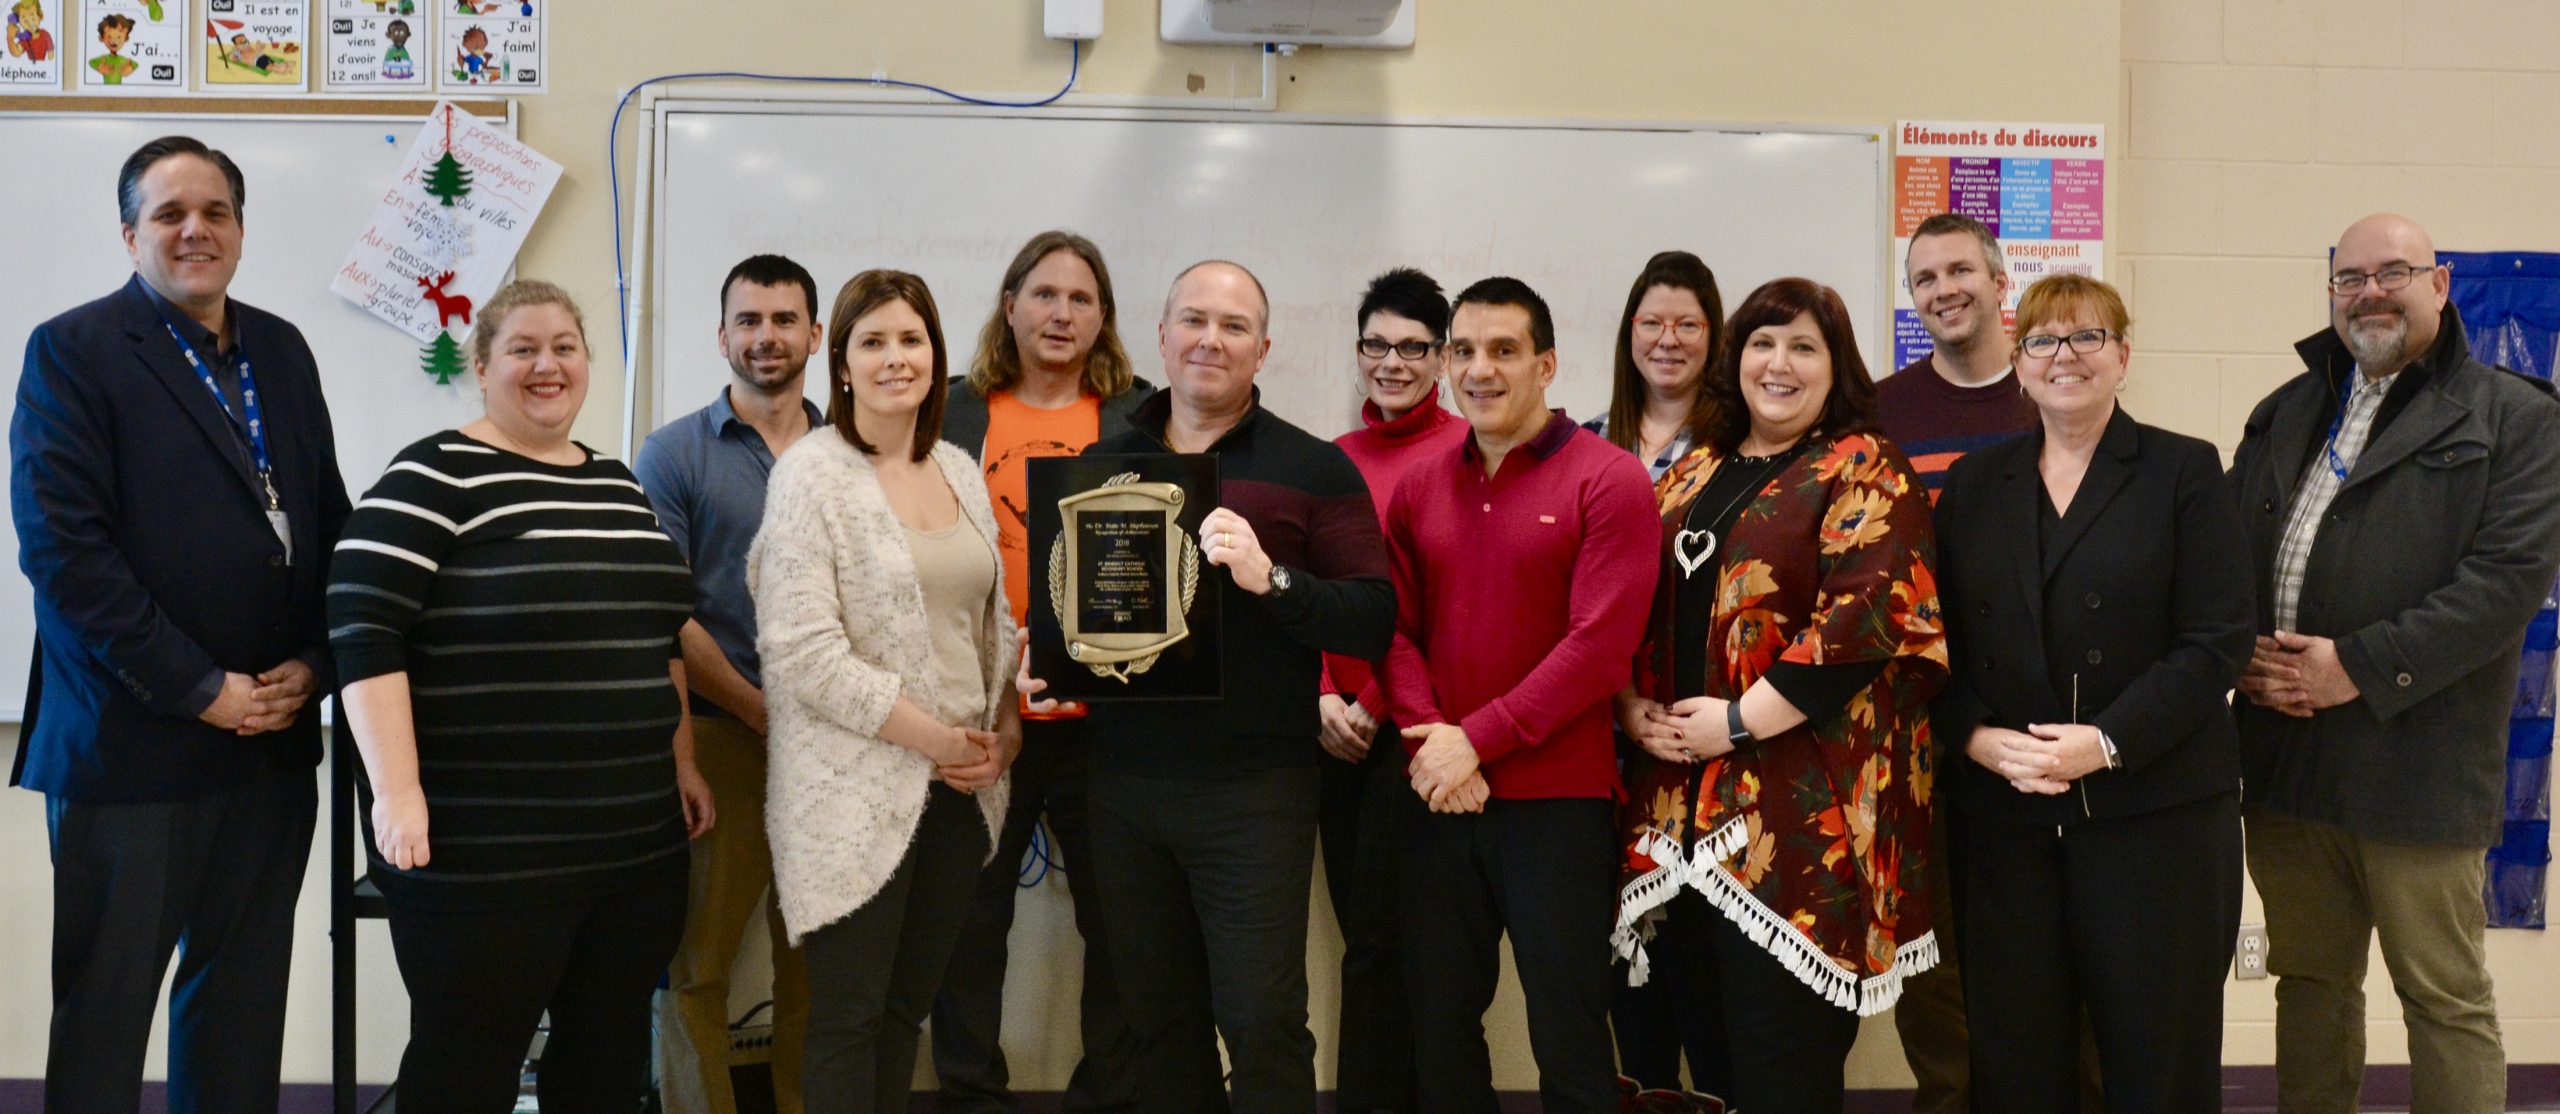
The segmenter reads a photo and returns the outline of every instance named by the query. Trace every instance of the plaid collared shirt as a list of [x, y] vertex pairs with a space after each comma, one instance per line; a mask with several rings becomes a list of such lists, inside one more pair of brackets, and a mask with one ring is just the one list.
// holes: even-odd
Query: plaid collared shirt
[[2353, 385], [2333, 439], [2304, 471], [2279, 542], [2275, 572], [2274, 627], [2281, 631], [2296, 631], [2298, 607], [2309, 558], [2322, 520], [2347, 475], [2351, 473], [2365, 446], [2381, 404], [2400, 372], [2372, 380], [2357, 369], [2349, 371]]

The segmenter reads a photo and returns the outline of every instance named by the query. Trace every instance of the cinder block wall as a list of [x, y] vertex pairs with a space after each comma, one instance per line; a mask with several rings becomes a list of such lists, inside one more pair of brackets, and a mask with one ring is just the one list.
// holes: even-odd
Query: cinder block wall
[[[2401, 210], [2427, 226], [2442, 250], [2560, 250], [2560, 2], [2527, 0], [2123, 0], [2121, 120], [2113, 147], [2119, 220], [2111, 231], [2112, 276], [2129, 294], [2136, 325], [2127, 407], [2143, 419], [2216, 441], [2228, 457], [2254, 404], [2300, 369], [2292, 343], [2326, 325], [2325, 255], [2347, 223], [2373, 210]], [[2560, 1062], [2560, 942], [2543, 932], [2493, 930], [2489, 946], [2510, 1062]], [[2272, 1063], [2274, 1006], [2271, 982], [2233, 983], [2227, 1007], [2226, 1063]], [[2367, 985], [2372, 1063], [2407, 1062], [2401, 1015], [2377, 950]], [[2260, 920], [2255, 890], [2248, 892], [2248, 919]]]

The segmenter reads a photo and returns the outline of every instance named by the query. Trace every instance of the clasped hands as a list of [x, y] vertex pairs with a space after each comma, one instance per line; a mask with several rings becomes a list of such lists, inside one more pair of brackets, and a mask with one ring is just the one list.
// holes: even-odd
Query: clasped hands
[[1436, 813], [1465, 813], [1481, 811], [1490, 797], [1490, 789], [1479, 767], [1479, 760], [1473, 745], [1460, 725], [1444, 723], [1403, 728], [1402, 737], [1421, 741], [1409, 765], [1412, 787]]
[[2236, 685], [2240, 692], [2253, 703], [2296, 718], [2309, 718], [2318, 710], [2345, 704], [2361, 697], [2360, 689], [2346, 674], [2332, 639], [2279, 630], [2270, 636], [2258, 636], [2251, 658]]
[[971, 794], [995, 784], [1019, 753], [1022, 742], [1019, 721], [1008, 716], [1000, 721], [996, 730], [990, 731], [964, 727], [953, 727], [947, 740], [926, 755], [936, 763], [936, 775], [949, 787], [964, 794]]
[[2030, 724], [2025, 732], [1987, 725], [1976, 726], [1966, 744], [1966, 753], [1973, 761], [2005, 779], [2021, 793], [2055, 795], [2067, 792], [2075, 780], [2108, 766], [2099, 728], [2086, 724]]
[[215, 700], [197, 717], [203, 722], [243, 737], [281, 730], [291, 725], [312, 695], [317, 681], [310, 665], [299, 659], [290, 659], [256, 675], [226, 672]]
[[1728, 700], [1702, 696], [1686, 698], [1666, 705], [1629, 691], [1619, 695], [1614, 703], [1620, 730], [1647, 752], [1664, 761], [1682, 764], [1702, 762], [1731, 753], [1735, 748], [1727, 732]]
[[1334, 693], [1324, 693], [1319, 696], [1320, 745], [1330, 756], [1345, 762], [1356, 764], [1365, 760], [1373, 743], [1377, 723], [1374, 717], [1356, 701]]

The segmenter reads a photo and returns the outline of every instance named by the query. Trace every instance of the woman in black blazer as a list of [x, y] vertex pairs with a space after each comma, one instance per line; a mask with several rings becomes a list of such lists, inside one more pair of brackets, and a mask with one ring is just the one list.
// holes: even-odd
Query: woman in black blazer
[[1972, 1031], [1975, 1110], [2030, 1114], [2078, 1110], [2076, 1061], [2083, 1011], [2095, 1036], [2109, 1112], [2219, 1110], [2223, 982], [2239, 923], [2242, 858], [2237, 744], [2226, 696], [2251, 650], [2253, 602], [2241, 522], [2211, 444], [2134, 422], [2117, 404], [2129, 355], [2126, 309], [2113, 287], [2067, 274], [2041, 280], [2020, 299], [2013, 369], [2042, 416], [2040, 429], [1963, 458], [1949, 473], [1937, 511], [1939, 577], [1954, 675], [1932, 716], [1944, 745], [1962, 973]]

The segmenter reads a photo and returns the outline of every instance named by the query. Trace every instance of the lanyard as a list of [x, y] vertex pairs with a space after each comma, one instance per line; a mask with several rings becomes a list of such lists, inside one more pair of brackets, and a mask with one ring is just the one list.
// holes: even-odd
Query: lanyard
[[[250, 361], [244, 350], [238, 356], [237, 365], [247, 436], [255, 467], [264, 488], [270, 512], [280, 509], [280, 502], [273, 478], [273, 469], [262, 418], [262, 413]], [[225, 415], [239, 425], [239, 417], [232, 415], [229, 403], [207, 366], [184, 336], [164, 318], [164, 326]]]
[[2323, 447], [2325, 465], [2339, 482], [2343, 482], [2351, 470], [2336, 449], [2336, 442], [2352, 402], [2355, 387], [2362, 374], [2360, 369], [2351, 368], [2346, 382], [2342, 386], [2339, 401], [2339, 407], [2328, 428], [2327, 439]]

